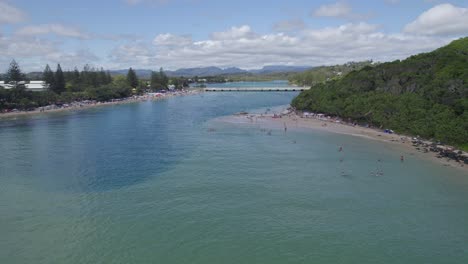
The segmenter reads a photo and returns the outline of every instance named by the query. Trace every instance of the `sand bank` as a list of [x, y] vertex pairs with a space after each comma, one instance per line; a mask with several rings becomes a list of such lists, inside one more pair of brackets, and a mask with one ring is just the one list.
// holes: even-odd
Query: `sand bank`
[[468, 174], [468, 166], [462, 162], [458, 162], [454, 160], [440, 157], [437, 153], [429, 151], [428, 152], [423, 149], [413, 145], [413, 138], [405, 135], [401, 135], [394, 133], [390, 134], [378, 129], [350, 125], [339, 122], [332, 119], [312, 117], [305, 118], [300, 116], [293, 112], [281, 115], [261, 114], [244, 114], [236, 115], [221, 119], [222, 121], [250, 125], [256, 125], [262, 128], [283, 129], [289, 130], [302, 129], [306, 129], [336, 133], [366, 138], [392, 144], [397, 147], [403, 157], [414, 156], [419, 156], [430, 160], [444, 166], [457, 168], [462, 170]]

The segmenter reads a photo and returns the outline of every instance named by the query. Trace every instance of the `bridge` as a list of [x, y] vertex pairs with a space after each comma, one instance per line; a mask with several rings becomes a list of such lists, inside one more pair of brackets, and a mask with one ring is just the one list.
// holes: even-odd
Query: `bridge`
[[221, 88], [217, 87], [211, 87], [202, 89], [206, 92], [248, 92], [252, 91], [273, 92], [292, 92], [309, 90], [311, 88], [309, 87], [225, 87]]

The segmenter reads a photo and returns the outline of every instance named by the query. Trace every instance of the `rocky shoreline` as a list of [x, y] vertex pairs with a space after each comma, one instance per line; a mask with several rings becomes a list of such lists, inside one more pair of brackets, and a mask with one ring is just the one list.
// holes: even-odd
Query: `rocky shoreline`
[[436, 158], [441, 159], [445, 158], [456, 162], [461, 163], [468, 165], [468, 154], [460, 150], [455, 149], [455, 148], [438, 144], [433, 142], [425, 141], [420, 140], [416, 138], [412, 140], [412, 144], [415, 148], [417, 150], [424, 153], [428, 153], [431, 152], [436, 153]]

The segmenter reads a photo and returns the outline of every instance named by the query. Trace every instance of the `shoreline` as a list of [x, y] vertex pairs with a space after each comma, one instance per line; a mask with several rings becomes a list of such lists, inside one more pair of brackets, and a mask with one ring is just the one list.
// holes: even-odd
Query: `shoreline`
[[194, 90], [190, 91], [185, 91], [169, 93], [149, 93], [139, 96], [134, 96], [126, 98], [116, 99], [109, 101], [102, 102], [85, 100], [86, 101], [77, 101], [70, 104], [63, 104], [68, 106], [62, 107], [58, 107], [54, 105], [49, 106], [39, 107], [32, 111], [23, 111], [4, 113], [0, 113], [0, 121], [11, 119], [15, 119], [19, 117], [25, 117], [36, 116], [45, 114], [78, 111], [90, 109], [100, 107], [134, 103], [142, 102], [147, 101], [154, 101], [166, 99], [171, 97], [193, 95], [201, 92], [198, 90]]
[[[425, 159], [428, 159], [443, 166], [455, 168], [463, 171], [468, 174], [468, 164], [464, 164], [463, 161], [458, 161], [448, 158], [439, 156], [437, 152], [429, 151], [425, 151], [425, 147], [421, 147], [421, 145], [415, 145], [412, 137], [406, 135], [402, 135], [394, 133], [385, 133], [381, 130], [345, 124], [332, 119], [303, 117], [294, 112], [290, 112], [278, 115], [276, 114], [248, 114], [242, 113], [220, 119], [223, 121], [241, 124], [256, 125], [262, 125], [270, 128], [287, 130], [302, 129], [328, 132], [364, 138], [390, 144], [400, 149], [405, 155], [414, 156], [418, 156]], [[468, 153], [464, 152], [462, 154], [468, 156]], [[429, 142], [424, 142], [421, 144], [426, 144]]]

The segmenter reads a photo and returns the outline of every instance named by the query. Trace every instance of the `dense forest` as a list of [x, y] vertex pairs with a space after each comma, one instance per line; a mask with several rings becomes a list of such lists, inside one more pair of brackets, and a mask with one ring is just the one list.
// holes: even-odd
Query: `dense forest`
[[336, 80], [345, 76], [352, 71], [356, 71], [368, 66], [373, 66], [378, 65], [370, 61], [365, 61], [361, 62], [349, 62], [343, 65], [323, 66], [313, 68], [304, 72], [300, 73], [293, 74], [289, 76], [286, 76], [290, 83], [301, 86], [312, 86], [332, 80]]
[[[54, 71], [47, 65], [42, 74], [24, 74], [21, 70], [17, 62], [13, 59], [7, 72], [0, 77], [6, 83], [14, 86], [10, 89], [6, 89], [0, 86], [0, 111], [9, 111], [13, 109], [22, 110], [31, 110], [43, 106], [54, 104], [60, 104], [86, 100], [105, 101], [127, 97], [147, 91], [158, 91], [166, 89], [172, 84], [177, 90], [188, 86], [188, 81], [183, 78], [168, 78], [162, 69], [157, 72], [152, 72], [151, 80], [140, 80], [132, 68], [129, 69], [126, 76], [124, 75], [111, 76], [111, 74], [103, 69], [97, 69], [87, 65], [80, 71], [76, 68], [71, 71], [63, 71], [59, 63]], [[45, 91], [31, 91], [26, 88], [24, 83], [29, 81], [29, 75], [45, 82], [48, 87]]]
[[342, 78], [313, 86], [310, 90], [303, 92], [293, 100], [292, 105], [298, 109], [324, 113], [338, 116], [362, 123], [366, 123], [379, 127], [392, 129], [398, 132], [421, 136], [427, 139], [433, 139], [458, 146], [464, 149], [468, 149], [468, 36], [432, 52], [412, 56], [405, 60], [385, 63], [373, 67], [367, 66], [360, 70], [351, 72]]

